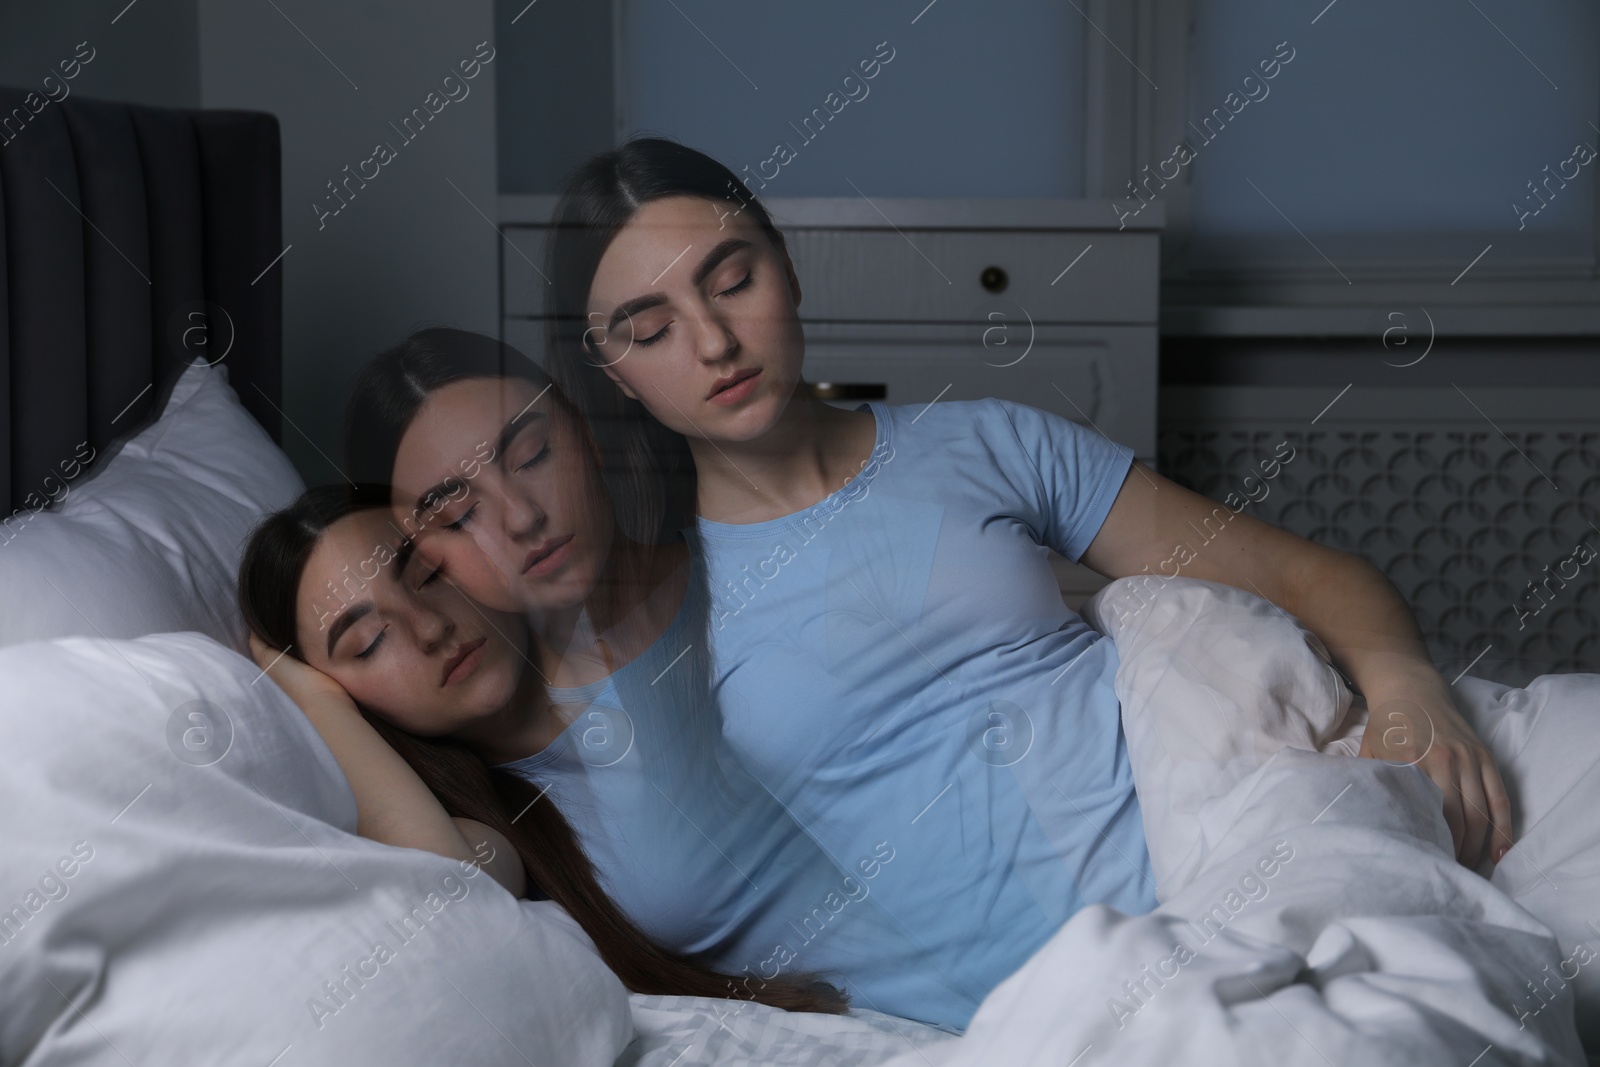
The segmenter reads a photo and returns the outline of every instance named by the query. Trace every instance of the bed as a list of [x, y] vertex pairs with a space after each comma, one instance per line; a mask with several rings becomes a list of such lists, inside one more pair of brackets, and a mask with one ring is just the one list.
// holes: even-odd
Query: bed
[[[1163, 906], [1146, 917], [1087, 907], [987, 999], [964, 1037], [861, 1009], [844, 1017], [792, 1014], [737, 1001], [628, 995], [572, 921], [550, 902], [518, 901], [474, 872], [435, 856], [357, 837], [352, 794], [317, 733], [247, 659], [231, 586], [244, 533], [302, 487], [277, 445], [281, 372], [277, 136], [270, 116], [147, 109], [73, 99], [41, 108], [0, 154], [4, 228], [5, 492], [16, 510], [0, 538], [0, 851], [0, 1067], [88, 1063], [399, 1064], [837, 1065], [1263, 1063], [1578, 1063], [1600, 1024], [1600, 961], [1583, 949], [1600, 930], [1600, 843], [1591, 824], [1600, 798], [1600, 676], [1564, 675], [1515, 690], [1466, 677], [1460, 698], [1514, 779], [1524, 844], [1488, 880], [1451, 860], [1434, 788], [1412, 769], [1347, 758], [1366, 711], [1297, 623], [1255, 596], [1198, 582], [1176, 582], [1145, 610], [1119, 610], [1130, 581], [1108, 585], [1085, 610], [1122, 655], [1117, 683]], [[0, 90], [0, 106], [31, 108], [22, 93]]]

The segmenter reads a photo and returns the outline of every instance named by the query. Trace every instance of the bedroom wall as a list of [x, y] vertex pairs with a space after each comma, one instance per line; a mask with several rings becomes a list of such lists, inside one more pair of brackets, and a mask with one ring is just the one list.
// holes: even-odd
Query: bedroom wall
[[493, 333], [497, 331], [498, 235], [492, 224], [496, 196], [494, 23], [492, 0], [457, 0], [447, 7], [416, 0], [357, 5], [321, 5], [305, 0], [243, 5], [227, 0], [198, 0], [199, 95], [203, 107], [267, 109], [281, 120], [285, 255], [272, 270], [282, 270], [284, 287], [284, 447], [308, 483], [336, 481], [343, 405], [353, 376], [367, 358], [421, 324], [442, 322]]
[[613, 5], [592, 0], [548, 0], [530, 5], [527, 0], [496, 0], [496, 43], [502, 55], [497, 81], [499, 193], [506, 194], [554, 194], [568, 170], [579, 161], [613, 144], [614, 108], [612, 49]]
[[120, 101], [170, 107], [197, 107], [199, 102], [198, 0], [139, 0], [131, 7], [127, 0], [97, 0], [91, 3], [47, 3], [0, 0], [0, 84], [21, 87], [41, 86], [45, 77], [57, 73], [60, 61], [73, 59], [81, 42], [89, 44], [83, 54], [93, 56], [69, 83], [71, 93]]
[[788, 197], [872, 195], [894, 197], [1075, 197], [1083, 195], [1084, 78], [1081, 64], [1057, 61], [1081, 51], [1088, 28], [1078, 11], [1050, 0], [1015, 0], [1003, 5], [862, 4], [856, 0], [812, 0], [806, 4], [762, 5], [757, 18], [739, 0], [708, 0], [676, 6], [652, 0], [540, 0], [500, 0], [500, 31], [510, 61], [502, 87], [501, 192], [508, 194], [553, 194], [562, 175], [584, 156], [632, 133], [661, 133], [772, 179], [762, 195]]

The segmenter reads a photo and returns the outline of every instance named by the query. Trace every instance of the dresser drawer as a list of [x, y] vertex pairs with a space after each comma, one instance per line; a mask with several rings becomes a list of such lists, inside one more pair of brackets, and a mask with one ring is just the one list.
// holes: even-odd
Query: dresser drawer
[[[986, 322], [991, 312], [1031, 316], [1036, 322], [1091, 323], [1154, 323], [1158, 316], [1158, 235], [1154, 233], [1068, 232], [843, 230], [792, 227], [784, 232], [802, 287], [801, 318], [808, 321], [927, 322]], [[504, 314], [514, 318], [546, 315], [549, 284], [545, 277], [545, 226], [507, 226], [507, 246], [502, 249]], [[1004, 273], [1004, 288], [996, 293], [985, 287], [985, 273], [993, 267]]]
[[805, 380], [815, 386], [826, 384], [845, 397], [839, 403], [859, 403], [859, 398], [876, 397], [895, 404], [915, 404], [996, 397], [1042, 409], [1099, 430], [1105, 436], [1130, 446], [1140, 458], [1153, 463], [1156, 437], [1157, 331], [1155, 326], [1066, 327], [997, 320], [991, 325], [938, 325], [806, 324]]
[[1153, 233], [920, 230], [900, 232], [889, 230], [792, 229], [785, 233], [802, 287], [801, 317], [807, 321], [984, 322], [996, 311], [1042, 323], [1154, 323], [1158, 316], [1158, 235]]

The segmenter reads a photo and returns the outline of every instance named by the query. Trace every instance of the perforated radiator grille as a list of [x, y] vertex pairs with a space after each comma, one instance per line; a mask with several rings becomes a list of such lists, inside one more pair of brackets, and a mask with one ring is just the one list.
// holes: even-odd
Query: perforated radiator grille
[[[1527, 390], [1473, 396], [1454, 390], [1390, 390], [1387, 398], [1342, 398], [1346, 408], [1309, 421], [1337, 390], [1215, 388], [1164, 390], [1158, 456], [1163, 474], [1214, 499], [1248, 500], [1245, 511], [1312, 540], [1358, 554], [1374, 563], [1395, 583], [1415, 611], [1435, 660], [1448, 680], [1470, 665], [1474, 675], [1520, 685], [1543, 672], [1600, 671], [1600, 411], [1600, 396]], [[1269, 479], [1260, 464], [1289, 453], [1294, 455]]]

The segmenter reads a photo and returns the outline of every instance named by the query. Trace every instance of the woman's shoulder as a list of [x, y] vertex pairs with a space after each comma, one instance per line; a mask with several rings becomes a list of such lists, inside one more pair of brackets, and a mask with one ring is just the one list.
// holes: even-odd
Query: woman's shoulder
[[1057, 413], [1012, 400], [991, 397], [979, 399], [950, 401], [940, 400], [930, 404], [875, 404], [875, 408], [888, 416], [894, 436], [908, 439], [915, 436], [954, 439], [954, 435], [985, 441], [993, 445], [1020, 445], [1026, 449], [1042, 440], [1088, 434], [1096, 435], [1094, 430]]
[[936, 400], [930, 403], [889, 404], [880, 402], [873, 405], [875, 412], [887, 418], [890, 441], [945, 441], [972, 440], [1015, 443], [1019, 434], [1018, 424], [1048, 414], [1012, 401], [991, 397], [969, 400]]

